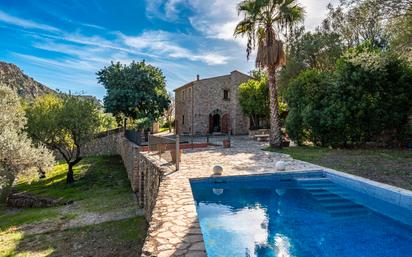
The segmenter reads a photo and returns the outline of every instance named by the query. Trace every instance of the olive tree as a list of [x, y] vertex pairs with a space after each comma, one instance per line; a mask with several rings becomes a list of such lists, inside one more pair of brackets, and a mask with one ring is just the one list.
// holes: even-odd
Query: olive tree
[[18, 96], [15, 92], [10, 89], [0, 85], [0, 173], [0, 204], [5, 201], [10, 193], [13, 183], [18, 175], [24, 173], [30, 174], [31, 173], [36, 174], [36, 170], [40, 169], [43, 171], [47, 171], [53, 166], [54, 158], [51, 152], [42, 145], [35, 145], [23, 130], [26, 124], [26, 119], [24, 115], [24, 111], [20, 104]]
[[93, 136], [99, 129], [100, 123], [98, 107], [94, 101], [77, 96], [69, 95], [65, 95], [60, 98], [54, 95], [46, 95], [38, 99], [27, 108], [27, 113], [28, 123], [27, 130], [32, 138], [36, 141], [42, 143], [52, 150], [59, 152], [68, 165], [67, 182], [69, 184], [74, 182], [73, 166], [81, 161], [81, 150], [82, 146], [93, 138]]

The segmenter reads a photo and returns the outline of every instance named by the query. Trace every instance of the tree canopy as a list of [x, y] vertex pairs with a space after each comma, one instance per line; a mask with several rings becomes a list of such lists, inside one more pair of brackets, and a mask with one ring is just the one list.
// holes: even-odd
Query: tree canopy
[[27, 126], [27, 130], [30, 136], [37, 142], [42, 143], [51, 149], [59, 152], [68, 165], [67, 183], [74, 183], [73, 171], [72, 168], [82, 159], [81, 154], [81, 147], [93, 138], [93, 134], [97, 132], [100, 126], [100, 121], [98, 107], [94, 101], [76, 96], [70, 95], [63, 96], [60, 98], [54, 95], [47, 95], [39, 98], [26, 109], [28, 122]]
[[54, 163], [54, 157], [50, 151], [40, 144], [35, 146], [24, 131], [26, 124], [26, 120], [23, 108], [20, 104], [18, 95], [10, 89], [0, 85], [0, 172], [0, 203], [5, 201], [10, 192], [11, 187], [17, 175], [22, 172], [29, 173], [41, 169], [44, 171], [50, 170]]
[[[109, 66], [105, 67], [97, 73], [98, 82], [104, 86], [107, 92], [104, 98], [104, 105], [107, 112], [111, 112], [117, 117], [124, 117], [137, 120], [141, 119], [148, 120], [152, 122], [156, 120], [162, 116], [169, 105], [169, 100], [166, 89], [165, 78], [161, 70], [142, 61], [143, 62], [133, 62], [128, 65], [124, 65], [119, 63], [113, 63]], [[146, 124], [151, 122], [145, 122]]]
[[251, 129], [255, 129], [259, 128], [259, 120], [262, 118], [267, 118], [269, 113], [269, 106], [268, 87], [267, 78], [259, 81], [251, 79], [244, 83], [239, 86], [239, 102], [242, 109], [244, 113], [250, 117], [251, 125]]

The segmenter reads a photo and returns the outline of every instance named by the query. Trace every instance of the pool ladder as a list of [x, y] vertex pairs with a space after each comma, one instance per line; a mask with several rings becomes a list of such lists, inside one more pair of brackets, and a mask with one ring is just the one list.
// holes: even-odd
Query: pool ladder
[[316, 202], [317, 201], [322, 208], [331, 215], [335, 217], [347, 217], [362, 216], [370, 214], [370, 210], [365, 207], [350, 200], [348, 195], [337, 186], [328, 179], [323, 177], [317, 177], [315, 178], [296, 178], [295, 181], [297, 182], [298, 188], [307, 190]]

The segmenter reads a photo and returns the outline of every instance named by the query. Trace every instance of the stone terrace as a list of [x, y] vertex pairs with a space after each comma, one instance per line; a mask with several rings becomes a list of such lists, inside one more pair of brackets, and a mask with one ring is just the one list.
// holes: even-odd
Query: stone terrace
[[214, 165], [221, 165], [224, 170], [224, 175], [242, 175], [275, 172], [275, 163], [281, 159], [287, 162], [286, 170], [312, 169], [319, 168], [318, 166], [295, 160], [287, 155], [262, 151], [261, 149], [267, 145], [250, 140], [246, 137], [232, 137], [232, 148], [225, 149], [221, 146], [216, 146], [200, 149], [193, 149], [185, 150], [182, 156], [181, 166], [179, 171], [170, 173], [165, 175], [160, 185], [156, 203], [150, 223], [148, 233], [144, 247], [142, 256], [147, 257], [185, 256], [189, 257], [206, 256], [205, 248], [197, 217], [195, 205], [190, 186], [189, 178], [207, 177], [211, 175], [211, 170]]

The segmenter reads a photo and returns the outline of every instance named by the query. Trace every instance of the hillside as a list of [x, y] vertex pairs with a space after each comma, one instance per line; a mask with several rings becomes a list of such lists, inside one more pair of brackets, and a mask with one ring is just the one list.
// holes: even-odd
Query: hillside
[[23, 73], [21, 69], [15, 65], [10, 63], [0, 62], [0, 84], [7, 86], [11, 88], [17, 92], [22, 98], [27, 99], [31, 99], [50, 93], [57, 93], [57, 92], [42, 84], [36, 81], [32, 78]]

